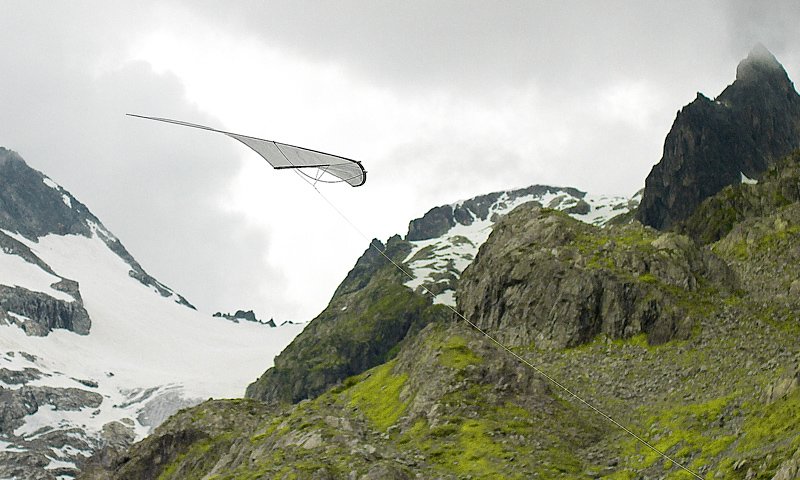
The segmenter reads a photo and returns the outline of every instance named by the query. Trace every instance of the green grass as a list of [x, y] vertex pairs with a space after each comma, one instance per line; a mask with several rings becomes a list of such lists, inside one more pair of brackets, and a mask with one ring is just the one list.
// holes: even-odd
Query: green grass
[[400, 401], [400, 392], [407, 380], [407, 374], [395, 375], [390, 372], [397, 361], [393, 360], [373, 369], [362, 376], [363, 380], [350, 388], [348, 392], [350, 398], [349, 405], [356, 408], [378, 429], [384, 431], [397, 422], [404, 412], [408, 405], [408, 401], [404, 402]]
[[[662, 409], [647, 419], [645, 423], [651, 425], [645, 439], [654, 447], [682, 464], [695, 471], [702, 466], [716, 463], [718, 456], [729, 449], [737, 437], [718, 424], [718, 420], [736, 395], [732, 394], [702, 402]], [[629, 439], [623, 446], [623, 460], [621, 472], [632, 471], [639, 472], [659, 465], [666, 478], [675, 480], [694, 478], [691, 474], [664, 458], [660, 454], [644, 445], [634, 439]]]
[[462, 370], [469, 365], [475, 365], [480, 364], [483, 360], [472, 351], [467, 345], [466, 339], [460, 336], [451, 336], [442, 346], [438, 359], [441, 364], [446, 367], [458, 370]]

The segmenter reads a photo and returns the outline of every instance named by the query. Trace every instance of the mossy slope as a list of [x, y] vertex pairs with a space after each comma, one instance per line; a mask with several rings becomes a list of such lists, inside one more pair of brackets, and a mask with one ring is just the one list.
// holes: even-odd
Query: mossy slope
[[[580, 320], [599, 319], [569, 342], [559, 343], [542, 328], [522, 342], [508, 331], [531, 327], [524, 321], [542, 314], [543, 305], [517, 311], [517, 325], [481, 314], [469, 317], [513, 346], [514, 352], [705, 479], [791, 479], [800, 471], [800, 314], [796, 265], [800, 263], [800, 204], [796, 201], [736, 220], [720, 240], [703, 247], [676, 233], [661, 233], [636, 225], [601, 230], [575, 223], [557, 213], [528, 207], [514, 211], [478, 253], [474, 270], [465, 274], [458, 297], [462, 306], [486, 301], [484, 296], [541, 284], [540, 276], [560, 268], [561, 278], [591, 279], [606, 290], [620, 289], [632, 308], [619, 318], [629, 320], [651, 299], [659, 303], [660, 312], [684, 329], [654, 341], [655, 330], [605, 328], [603, 323], [611, 318], [601, 302], [597, 316], [564, 317]], [[356, 330], [383, 311], [419, 311], [413, 325], [375, 357], [375, 366], [348, 378], [317, 386], [325, 391], [311, 400], [275, 407], [252, 401], [210, 402], [178, 414], [102, 473], [108, 478], [326, 479], [499, 478], [582, 479], [686, 479], [692, 476], [655, 453], [462, 322], [453, 320], [399, 286], [392, 271], [377, 269], [365, 283], [360, 275], [339, 291], [305, 347], [329, 368], [324, 352], [339, 352], [359, 342], [381, 341], [378, 330]], [[511, 259], [511, 270], [486, 268], [486, 259]], [[336, 338], [339, 327], [352, 321], [353, 332], [344, 344]], [[584, 302], [577, 293], [552, 304]], [[355, 316], [332, 315], [346, 305]], [[403, 318], [395, 312], [386, 319]]]

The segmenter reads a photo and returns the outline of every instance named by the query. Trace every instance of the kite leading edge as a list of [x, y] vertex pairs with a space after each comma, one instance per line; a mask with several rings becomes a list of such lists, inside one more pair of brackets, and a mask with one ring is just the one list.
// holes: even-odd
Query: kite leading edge
[[[235, 139], [244, 144], [257, 153], [276, 169], [295, 169], [315, 182], [334, 183], [345, 182], [354, 187], [362, 186], [366, 181], [366, 171], [359, 161], [327, 153], [274, 141], [224, 131], [205, 126], [177, 120], [131, 114], [126, 114], [129, 116], [169, 123], [221, 133]], [[309, 175], [302, 169], [316, 169], [316, 175]], [[327, 179], [334, 176], [337, 180]]]

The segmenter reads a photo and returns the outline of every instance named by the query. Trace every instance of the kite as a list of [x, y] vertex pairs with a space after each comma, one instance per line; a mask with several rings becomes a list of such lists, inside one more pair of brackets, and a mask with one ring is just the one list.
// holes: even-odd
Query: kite
[[[130, 116], [169, 123], [221, 133], [237, 140], [253, 150], [268, 162], [274, 169], [294, 169], [315, 182], [332, 183], [346, 182], [354, 187], [362, 186], [366, 181], [366, 171], [359, 161], [327, 153], [278, 142], [216, 129], [209, 127], [177, 120], [131, 114], [126, 114]], [[315, 169], [315, 175], [309, 175], [303, 169]]]

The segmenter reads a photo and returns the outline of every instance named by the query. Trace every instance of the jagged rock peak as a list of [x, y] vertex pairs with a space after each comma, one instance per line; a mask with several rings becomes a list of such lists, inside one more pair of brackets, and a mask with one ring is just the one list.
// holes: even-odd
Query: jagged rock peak
[[699, 94], [696, 99], [679, 112], [665, 140], [663, 156], [647, 177], [642, 201], [637, 217], [643, 223], [658, 229], [667, 229], [687, 219], [701, 202], [729, 185], [741, 182], [743, 178], [758, 179], [767, 168], [800, 146], [800, 98], [786, 72], [774, 56], [762, 45], [757, 45], [746, 58], [737, 66], [737, 79], [713, 100]]
[[18, 153], [0, 146], [0, 165], [3, 165], [10, 161], [20, 162], [24, 164], [24, 160], [20, 157]]
[[13, 151], [0, 147], [0, 228], [13, 232], [17, 232], [29, 239], [34, 240], [51, 233], [60, 235], [75, 234], [89, 236], [92, 230], [91, 226], [100, 227], [100, 222], [88, 210], [69, 193], [43, 174], [27, 165], [20, 155]]
[[736, 80], [746, 81], [759, 78], [757, 77], [764, 74], [771, 75], [780, 74], [788, 80], [788, 76], [783, 67], [772, 53], [762, 44], [759, 43], [755, 45], [746, 58], [741, 61], [737, 67]]

